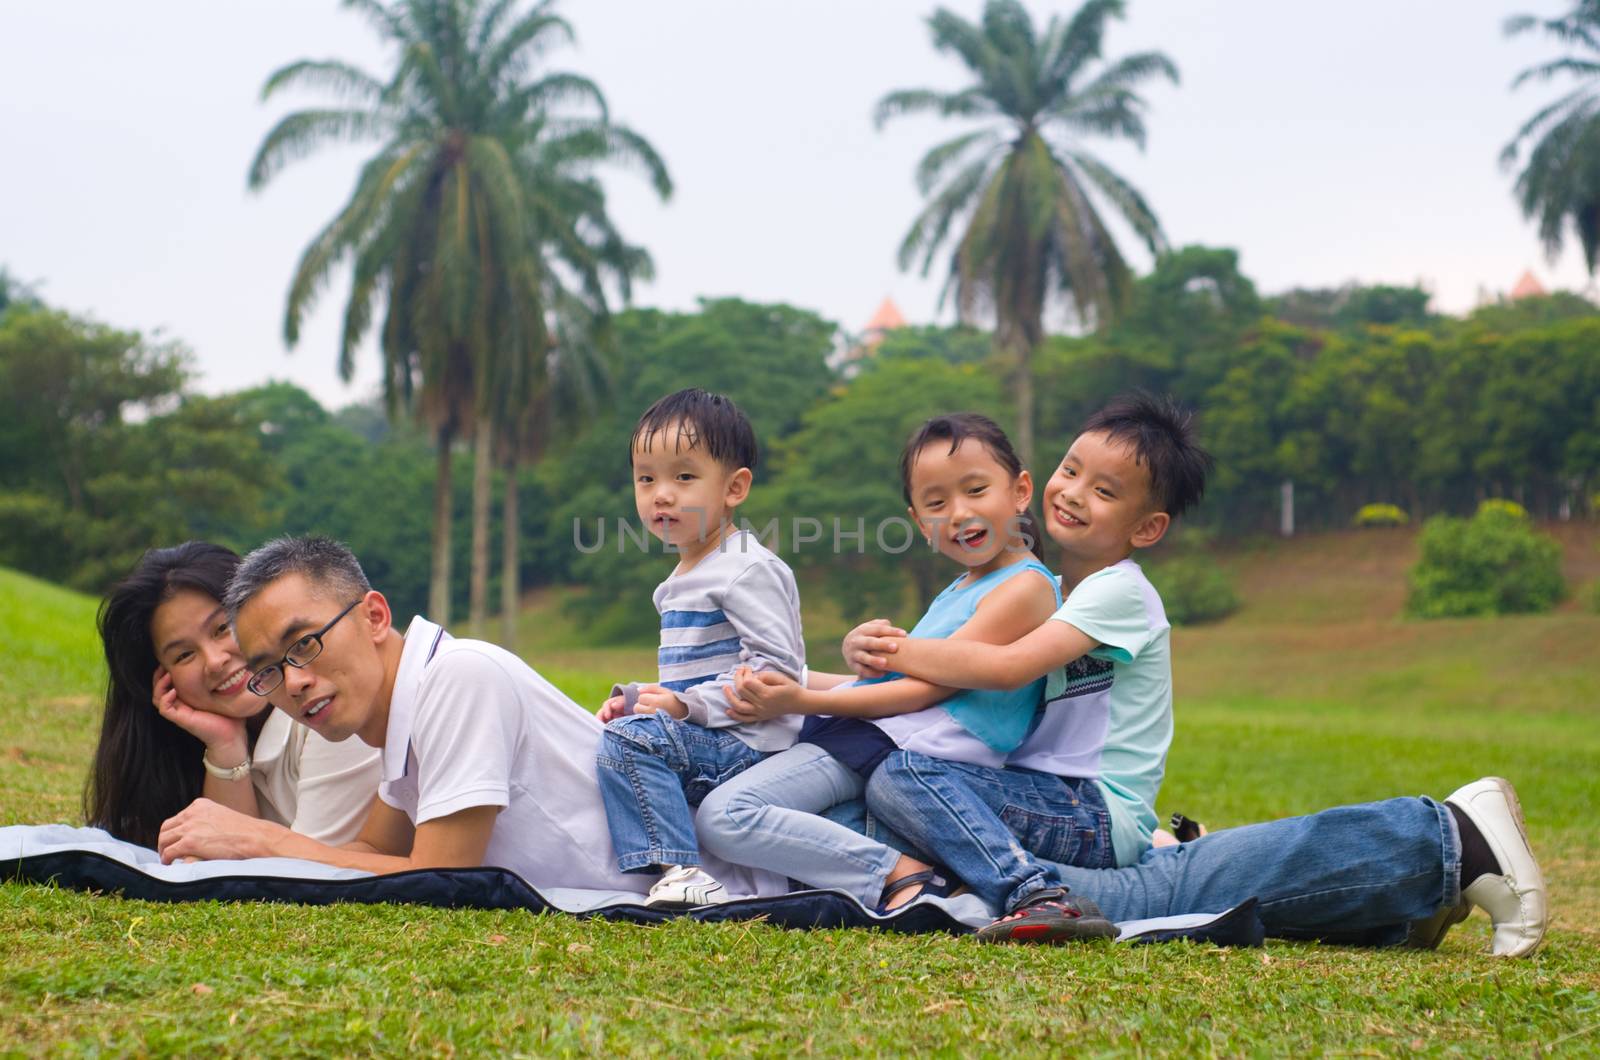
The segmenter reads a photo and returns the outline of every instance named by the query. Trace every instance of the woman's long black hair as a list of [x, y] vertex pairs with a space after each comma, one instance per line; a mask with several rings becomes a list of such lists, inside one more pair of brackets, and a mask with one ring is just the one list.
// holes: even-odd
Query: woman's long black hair
[[194, 590], [220, 601], [241, 557], [225, 547], [201, 542], [187, 542], [176, 547], [147, 550], [132, 572], [103, 600], [97, 620], [109, 673], [101, 732], [84, 798], [85, 820], [119, 838], [146, 846], [155, 847], [161, 824], [200, 796], [203, 787], [202, 742], [162, 717], [153, 704], [153, 675], [158, 663], [150, 627], [156, 608], [182, 590]]

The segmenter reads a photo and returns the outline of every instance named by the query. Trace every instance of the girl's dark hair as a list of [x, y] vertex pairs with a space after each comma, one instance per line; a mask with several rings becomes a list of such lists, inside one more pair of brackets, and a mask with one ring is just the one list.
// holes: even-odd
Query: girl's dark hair
[[[914, 507], [911, 497], [911, 474], [918, 455], [923, 448], [938, 442], [947, 442], [952, 455], [965, 440], [975, 440], [984, 446], [993, 457], [1015, 477], [1025, 470], [1006, 433], [991, 418], [975, 413], [958, 413], [936, 416], [923, 423], [912, 435], [903, 449], [899, 464], [903, 494], [907, 504]], [[1030, 510], [1024, 510], [1019, 517], [1019, 529], [1034, 555], [1043, 561], [1041, 528]]]
[[182, 590], [194, 590], [222, 602], [227, 585], [240, 561], [238, 555], [223, 546], [193, 541], [170, 548], [148, 550], [128, 576], [112, 589], [99, 608], [98, 628], [106, 656], [108, 679], [101, 731], [84, 797], [85, 819], [121, 839], [153, 848], [162, 823], [201, 795], [203, 742], [161, 717], [152, 702], [153, 674], [158, 664], [150, 627], [156, 608]]

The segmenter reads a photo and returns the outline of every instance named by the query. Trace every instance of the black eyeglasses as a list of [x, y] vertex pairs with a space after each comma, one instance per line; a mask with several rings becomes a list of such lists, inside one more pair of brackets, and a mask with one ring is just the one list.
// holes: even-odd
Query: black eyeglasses
[[248, 681], [246, 687], [257, 696], [265, 696], [276, 690], [284, 679], [284, 665], [303, 668], [320, 655], [323, 649], [323, 636], [355, 607], [360, 603], [359, 599], [349, 604], [321, 629], [300, 638], [292, 644], [279, 662], [256, 671]]

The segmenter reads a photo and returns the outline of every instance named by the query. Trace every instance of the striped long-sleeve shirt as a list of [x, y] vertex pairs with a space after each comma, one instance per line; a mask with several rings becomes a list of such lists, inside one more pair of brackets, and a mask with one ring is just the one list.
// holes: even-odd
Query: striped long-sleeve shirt
[[802, 681], [805, 664], [797, 585], [790, 567], [747, 531], [737, 531], [686, 573], [669, 576], [652, 595], [662, 620], [658, 660], [660, 684], [676, 692], [688, 709], [688, 720], [709, 728], [732, 728], [737, 736], [758, 751], [784, 750], [795, 742], [801, 719], [795, 715], [744, 725], [728, 717], [722, 688], [732, 683], [732, 671], [741, 666], [780, 672]]

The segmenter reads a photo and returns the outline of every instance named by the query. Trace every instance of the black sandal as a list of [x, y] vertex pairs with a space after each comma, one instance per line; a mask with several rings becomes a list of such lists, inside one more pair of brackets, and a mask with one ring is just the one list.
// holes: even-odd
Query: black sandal
[[[912, 904], [918, 898], [924, 896], [947, 897], [960, 886], [960, 882], [949, 875], [932, 869], [912, 873], [884, 886], [876, 912], [880, 915], [889, 915]], [[914, 885], [921, 885], [917, 895], [905, 902], [890, 908], [888, 904], [895, 896]]]
[[1176, 812], [1171, 815], [1170, 821], [1172, 832], [1180, 843], [1190, 842], [1208, 833], [1203, 825], [1181, 813]]

